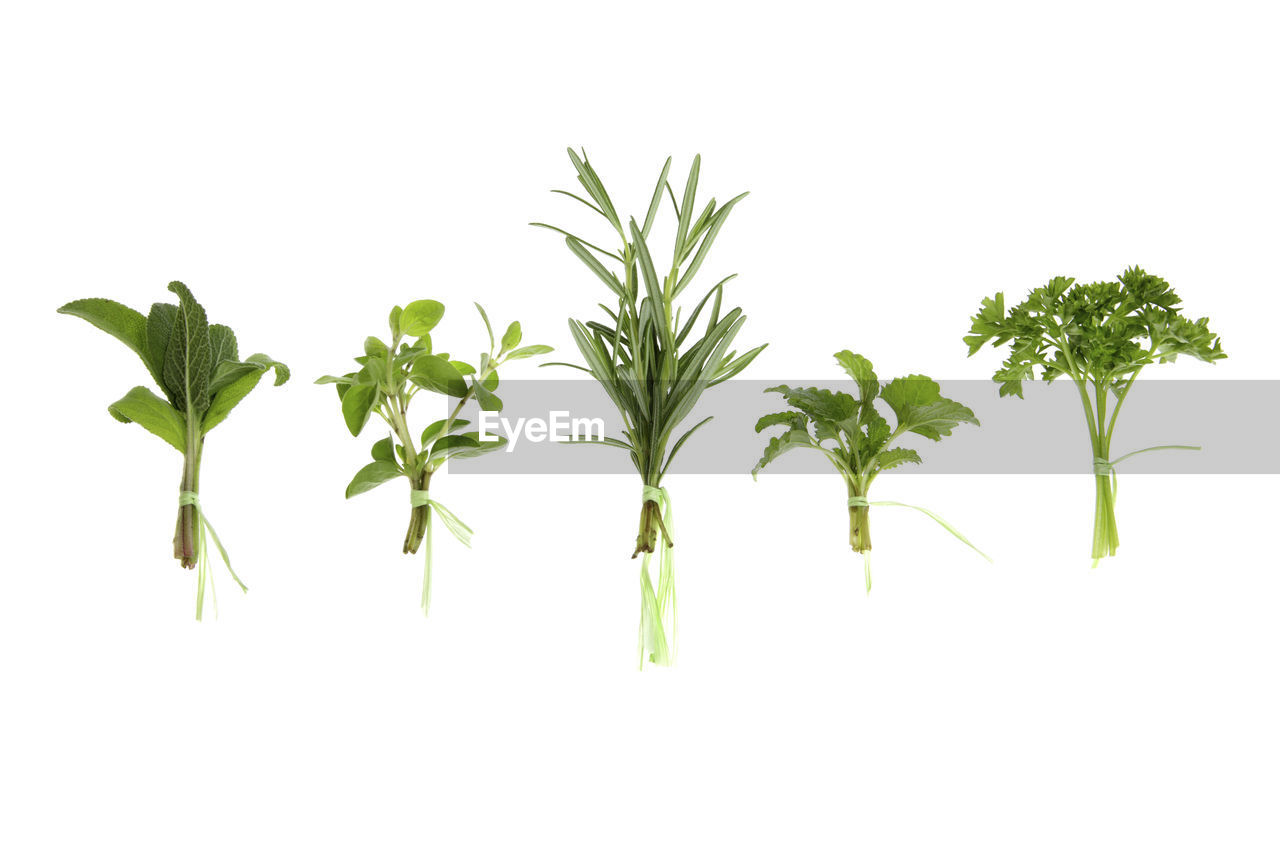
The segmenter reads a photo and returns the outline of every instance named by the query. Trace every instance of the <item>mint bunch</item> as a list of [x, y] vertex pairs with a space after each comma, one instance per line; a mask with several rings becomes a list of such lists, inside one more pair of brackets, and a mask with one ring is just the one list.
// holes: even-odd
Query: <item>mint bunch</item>
[[[761, 458], [752, 471], [753, 477], [784, 453], [803, 447], [824, 454], [842, 477], [847, 489], [849, 513], [849, 542], [854, 552], [863, 554], [866, 589], [870, 592], [870, 506], [903, 506], [924, 512], [974, 550], [979, 550], [931, 510], [891, 501], [868, 501], [871, 486], [881, 473], [906, 464], [922, 464], [917, 450], [896, 445], [909, 432], [940, 442], [962, 423], [980, 424], [968, 407], [942, 396], [938, 384], [926, 376], [913, 374], [881, 384], [869, 359], [845, 349], [833, 356], [855, 382], [857, 395], [813, 387], [798, 388], [782, 385], [766, 389], [766, 393], [780, 393], [792, 409], [763, 416], [756, 424], [757, 433], [781, 425], [786, 431], [770, 439]], [[875, 405], [881, 400], [895, 416], [893, 427]]]

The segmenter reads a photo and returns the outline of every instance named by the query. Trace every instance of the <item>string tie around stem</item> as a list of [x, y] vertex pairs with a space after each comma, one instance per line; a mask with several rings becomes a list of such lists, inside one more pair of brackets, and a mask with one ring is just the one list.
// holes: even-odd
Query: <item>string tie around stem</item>
[[197, 562], [197, 579], [196, 620], [202, 620], [204, 595], [206, 583], [208, 584], [216, 616], [217, 610], [216, 592], [209, 564], [207, 545], [207, 538], [211, 538], [231, 576], [243, 591], [247, 592], [247, 587], [234, 571], [228, 553], [203, 510], [197, 492], [182, 490], [179, 494], [178, 503], [179, 507], [192, 506], [195, 514], [195, 523], [198, 555]]
[[870, 501], [864, 496], [851, 496], [848, 501], [848, 505], [855, 508], [877, 506], [893, 506], [913, 509], [927, 515], [954, 536], [976, 552], [989, 562], [993, 562], [991, 558], [981, 550], [955, 528], [934, 512], [923, 507], [894, 501]]
[[1118, 490], [1118, 480], [1115, 469], [1116, 465], [1133, 456], [1147, 452], [1165, 450], [1188, 450], [1197, 451], [1202, 450], [1201, 446], [1182, 445], [1161, 445], [1144, 448], [1127, 453], [1113, 460], [1109, 460], [1101, 457], [1095, 457], [1093, 461], [1093, 473], [1097, 476], [1110, 476], [1113, 501]]
[[662, 540], [660, 545], [658, 586], [655, 592], [649, 569], [651, 553], [645, 552], [642, 561], [640, 576], [642, 604], [638, 649], [641, 669], [646, 661], [665, 666], [673, 664], [676, 656], [677, 634], [677, 611], [674, 581], [674, 514], [669, 492], [663, 487], [644, 485], [642, 489], [642, 503], [654, 502], [659, 509]]
[[410, 494], [410, 503], [412, 508], [427, 507], [427, 519], [424, 541], [425, 558], [424, 563], [424, 576], [421, 605], [425, 617], [428, 613], [431, 599], [432, 552], [432, 510], [438, 512], [447, 528], [459, 542], [470, 548], [473, 530], [459, 519], [453, 512], [439, 502], [431, 498], [428, 490], [411, 489]]

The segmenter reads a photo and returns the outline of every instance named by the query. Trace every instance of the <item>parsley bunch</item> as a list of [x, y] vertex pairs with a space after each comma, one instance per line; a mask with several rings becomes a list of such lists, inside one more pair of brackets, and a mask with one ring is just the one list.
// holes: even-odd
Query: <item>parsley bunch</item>
[[1095, 567], [1102, 557], [1114, 556], [1119, 543], [1115, 514], [1115, 464], [1135, 453], [1161, 449], [1199, 449], [1183, 445], [1166, 445], [1133, 451], [1113, 460], [1111, 448], [1119, 412], [1142, 370], [1150, 364], [1172, 362], [1181, 354], [1209, 362], [1225, 358], [1219, 337], [1209, 329], [1207, 317], [1192, 321], [1180, 315], [1180, 299], [1165, 280], [1133, 266], [1113, 281], [1086, 284], [1058, 276], [1006, 312], [1003, 292], [982, 300], [980, 311], [972, 318], [971, 334], [964, 338], [971, 356], [989, 342], [994, 346], [1009, 345], [1010, 356], [992, 378], [1000, 384], [1000, 396], [1022, 396], [1022, 382], [1039, 378], [1049, 381], [1066, 376], [1076, 385], [1084, 408], [1093, 453], [1096, 496], [1092, 555]]

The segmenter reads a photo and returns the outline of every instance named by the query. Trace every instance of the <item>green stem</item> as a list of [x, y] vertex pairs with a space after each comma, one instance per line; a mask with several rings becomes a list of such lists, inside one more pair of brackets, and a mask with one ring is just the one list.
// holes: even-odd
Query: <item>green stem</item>
[[[872, 549], [869, 525], [869, 506], [849, 506], [849, 541], [852, 549], [857, 553], [864, 553]], [[848, 497], [866, 497], [866, 489], [859, 483], [849, 480], [847, 484]]]
[[649, 554], [654, 553], [660, 544], [657, 537], [661, 534], [666, 542], [673, 545], [668, 532], [663, 525], [661, 508], [656, 501], [647, 500], [642, 503], [638, 533], [635, 548], [632, 555], [633, 559], [642, 553]]
[[[1112, 480], [1110, 473], [1095, 474], [1095, 517], [1091, 556], [1096, 566], [1101, 559], [1115, 555], [1119, 542], [1115, 510], [1115, 498]], [[1111, 427], [1105, 428], [1107, 387], [1104, 381], [1095, 381], [1095, 397], [1098, 401], [1095, 423], [1093, 411], [1088, 413], [1090, 424], [1093, 454], [1095, 459], [1110, 460], [1111, 431], [1121, 400], [1117, 402], [1111, 417]]]
[[1101, 559], [1115, 555], [1119, 544], [1118, 531], [1115, 514], [1115, 498], [1110, 475], [1097, 475], [1095, 479], [1096, 492], [1095, 507], [1095, 517], [1092, 553], [1095, 568]]
[[[185, 569], [196, 568], [200, 555], [199, 521], [197, 509], [193, 504], [179, 507], [174, 539], [174, 556]], [[197, 419], [188, 415], [187, 437], [180, 491], [199, 492], [199, 478], [203, 439]]]
[[[403, 553], [408, 554], [416, 553], [427, 531], [429, 507], [425, 504], [411, 508], [411, 517], [403, 547]], [[432, 473], [423, 471], [419, 476], [411, 479], [411, 488], [415, 490], [428, 491]]]

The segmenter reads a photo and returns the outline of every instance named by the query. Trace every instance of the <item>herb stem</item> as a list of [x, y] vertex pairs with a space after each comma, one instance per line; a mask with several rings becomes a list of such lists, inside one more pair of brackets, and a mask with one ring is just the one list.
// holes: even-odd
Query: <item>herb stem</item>
[[[199, 523], [196, 505], [184, 505], [179, 507], [174, 540], [174, 557], [179, 560], [184, 568], [190, 569], [196, 567], [200, 556]], [[186, 445], [180, 491], [199, 493], [199, 477], [203, 440], [198, 414], [188, 409], [187, 416]]]

